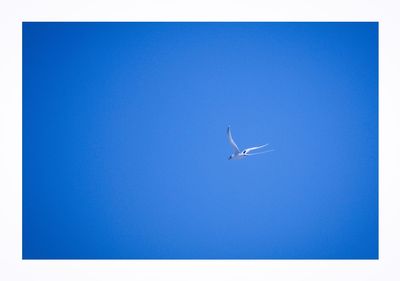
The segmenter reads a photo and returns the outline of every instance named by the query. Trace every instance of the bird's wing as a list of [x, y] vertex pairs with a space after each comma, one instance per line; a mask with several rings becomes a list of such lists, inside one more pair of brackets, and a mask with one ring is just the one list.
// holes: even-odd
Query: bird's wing
[[265, 144], [260, 146], [248, 148], [244, 150], [246, 152], [244, 153], [248, 153], [254, 150], [256, 150], [264, 147], [270, 144]]
[[245, 154], [249, 156], [253, 155], [262, 154], [274, 151], [273, 149], [271, 150], [265, 151], [257, 153], [254, 153], [248, 154], [247, 153]]
[[240, 153], [240, 151], [238, 147], [234, 141], [232, 137], [232, 136], [231, 132], [230, 127], [228, 127], [227, 132], [228, 141], [232, 147], [235, 153]]

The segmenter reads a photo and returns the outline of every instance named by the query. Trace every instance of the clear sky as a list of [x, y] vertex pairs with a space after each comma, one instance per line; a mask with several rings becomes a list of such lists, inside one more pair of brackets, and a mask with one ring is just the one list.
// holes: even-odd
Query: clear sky
[[[23, 258], [30, 259], [280, 259], [378, 259], [378, 23], [23, 23]], [[240, 149], [267, 143], [276, 151], [237, 161], [229, 161], [228, 157], [232, 152], [225, 135], [228, 124]]]

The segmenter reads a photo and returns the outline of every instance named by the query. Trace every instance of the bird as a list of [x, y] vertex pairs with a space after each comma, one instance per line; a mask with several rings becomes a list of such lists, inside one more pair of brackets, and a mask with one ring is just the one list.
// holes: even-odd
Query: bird
[[274, 151], [275, 150], [270, 150], [257, 153], [250, 153], [250, 152], [267, 146], [270, 144], [266, 144], [259, 146], [243, 149], [245, 150], [241, 151], [240, 151], [238, 147], [234, 141], [232, 137], [230, 126], [228, 126], [227, 131], [227, 135], [229, 144], [232, 146], [234, 153], [228, 157], [228, 160], [239, 160], [245, 158], [245, 157], [254, 155], [261, 154]]

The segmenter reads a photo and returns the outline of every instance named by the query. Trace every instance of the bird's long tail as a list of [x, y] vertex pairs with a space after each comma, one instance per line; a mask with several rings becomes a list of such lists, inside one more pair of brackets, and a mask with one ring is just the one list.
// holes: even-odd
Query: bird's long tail
[[275, 151], [276, 150], [272, 149], [271, 150], [255, 153], [250, 153], [246, 155], [254, 155], [267, 153]]

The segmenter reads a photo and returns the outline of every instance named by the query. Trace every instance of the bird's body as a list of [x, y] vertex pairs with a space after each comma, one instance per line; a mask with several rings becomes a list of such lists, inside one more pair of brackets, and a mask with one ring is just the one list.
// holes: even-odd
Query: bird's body
[[250, 152], [264, 147], [268, 145], [269, 144], [266, 144], [259, 146], [248, 148], [247, 148], [242, 151], [240, 151], [238, 147], [234, 141], [232, 137], [231, 131], [229, 126], [228, 125], [227, 133], [228, 141], [232, 147], [234, 151], [235, 152], [231, 155], [230, 155], [228, 159], [231, 160], [239, 160], [244, 158], [248, 156], [265, 153], [273, 151], [274, 150], [270, 150], [257, 153], [250, 153]]
[[238, 160], [242, 159], [246, 157], [246, 155], [242, 153], [238, 153], [240, 154], [231, 154], [233, 155], [229, 156], [229, 160]]

